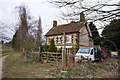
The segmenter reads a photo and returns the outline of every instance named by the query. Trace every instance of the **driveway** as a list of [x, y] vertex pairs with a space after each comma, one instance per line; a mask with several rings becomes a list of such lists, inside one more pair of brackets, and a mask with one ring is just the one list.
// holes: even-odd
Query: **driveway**
[[4, 62], [5, 58], [9, 56], [10, 55], [6, 55], [6, 56], [0, 58], [0, 80], [2, 79], [2, 63]]

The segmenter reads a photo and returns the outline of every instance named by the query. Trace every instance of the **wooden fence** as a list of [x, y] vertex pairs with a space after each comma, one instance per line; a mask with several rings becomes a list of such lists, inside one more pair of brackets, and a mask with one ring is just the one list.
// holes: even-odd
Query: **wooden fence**
[[42, 52], [41, 57], [40, 57], [42, 62], [57, 62], [62, 61], [62, 57], [61, 53], [48, 52]]
[[38, 52], [26, 52], [26, 58], [28, 59], [32, 59], [34, 61], [47, 62], [58, 62], [62, 61], [62, 54], [61, 53], [49, 52], [40, 52], [42, 53]]

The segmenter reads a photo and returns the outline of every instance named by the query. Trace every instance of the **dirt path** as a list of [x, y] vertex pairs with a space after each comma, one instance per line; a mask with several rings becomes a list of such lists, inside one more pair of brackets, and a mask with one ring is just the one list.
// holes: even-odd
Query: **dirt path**
[[4, 62], [5, 58], [9, 56], [10, 55], [6, 55], [6, 56], [0, 58], [0, 80], [2, 79], [2, 63]]

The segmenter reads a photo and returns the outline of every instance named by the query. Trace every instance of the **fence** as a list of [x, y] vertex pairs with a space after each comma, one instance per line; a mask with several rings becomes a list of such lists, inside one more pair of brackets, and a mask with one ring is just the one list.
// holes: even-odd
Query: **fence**
[[29, 60], [37, 62], [39, 61], [39, 55], [42, 53], [38, 52], [26, 52], [26, 59]]
[[36, 62], [58, 62], [56, 63], [60, 62], [62, 65], [62, 67], [68, 67], [66, 66], [71, 67], [73, 67], [75, 62], [74, 61], [74, 55], [66, 54], [67, 53], [62, 53], [48, 52], [42, 52], [38, 51], [38, 53], [36, 50], [36, 52], [32, 50], [32, 52], [28, 51], [25, 51], [23, 48], [23, 55], [25, 56], [25, 60], [33, 62], [33, 61]]
[[62, 61], [62, 55], [60, 53], [46, 52], [41, 52], [43, 53], [37, 52], [26, 52], [26, 59], [38, 62], [38, 61], [43, 62], [58, 62]]
[[40, 57], [42, 62], [57, 62], [62, 61], [62, 55], [59, 53], [47, 52], [42, 52], [41, 57]]

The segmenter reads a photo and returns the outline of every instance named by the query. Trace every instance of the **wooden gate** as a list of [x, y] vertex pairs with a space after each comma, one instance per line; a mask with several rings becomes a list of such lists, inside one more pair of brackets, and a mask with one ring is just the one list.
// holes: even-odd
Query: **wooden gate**
[[61, 53], [49, 52], [42, 52], [40, 57], [42, 62], [61, 62], [62, 60], [62, 54]]

